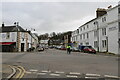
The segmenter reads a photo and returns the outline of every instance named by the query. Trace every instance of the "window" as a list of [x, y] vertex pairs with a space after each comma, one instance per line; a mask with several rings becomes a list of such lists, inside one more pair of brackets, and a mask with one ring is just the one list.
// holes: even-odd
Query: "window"
[[73, 41], [75, 41], [74, 37], [73, 36]]
[[82, 39], [82, 35], [80, 35], [80, 39]]
[[104, 21], [106, 21], [106, 17], [104, 17]]
[[84, 29], [85, 31], [85, 26]]
[[119, 33], [120, 31], [120, 21], [118, 25], [119, 29]]
[[83, 45], [83, 43], [80, 43], [80, 45]]
[[89, 28], [89, 25], [87, 25], [87, 28]]
[[9, 39], [10, 37], [10, 33], [8, 31], [6, 34], [6, 39]]
[[86, 45], [89, 45], [89, 42], [86, 42]]
[[81, 30], [82, 32], [82, 28], [81, 26]]
[[89, 38], [89, 34], [87, 32], [87, 40]]
[[102, 40], [102, 47], [105, 48], [106, 48], [106, 40]]
[[120, 37], [118, 43], [119, 45], [119, 49], [120, 47]]
[[106, 35], [106, 28], [102, 28], [102, 35]]
[[77, 35], [76, 37], [76, 42], [77, 40]]
[[102, 20], [102, 22], [105, 22], [106, 21], [106, 17], [103, 17]]
[[2, 39], [6, 39], [6, 33], [2, 33]]
[[118, 8], [118, 13], [120, 13], [120, 8]]
[[79, 29], [77, 29], [77, 34], [79, 34]]
[[85, 39], [85, 34], [83, 34], [83, 39]]
[[95, 30], [94, 33], [94, 37], [98, 36], [97, 35], [97, 30]]
[[94, 47], [97, 48], [98, 46], [98, 42], [96, 41], [94, 41]]

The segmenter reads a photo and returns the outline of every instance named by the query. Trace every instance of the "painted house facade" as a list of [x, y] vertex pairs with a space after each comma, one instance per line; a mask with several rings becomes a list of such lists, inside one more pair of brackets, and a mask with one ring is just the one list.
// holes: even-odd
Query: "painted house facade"
[[32, 40], [32, 38], [34, 42], [34, 37], [31, 36], [32, 32], [31, 34], [30, 31], [27, 31], [25, 30], [20, 26], [16, 24], [15, 24], [12, 26], [5, 26], [3, 23], [1, 28], [0, 26], [0, 32], [1, 30], [0, 34], [0, 38], [1, 36], [0, 41], [0, 46], [2, 47], [2, 51], [5, 52], [16, 52], [14, 51], [22, 52], [26, 51], [30, 48], [35, 47], [31, 44], [33, 43]]
[[[82, 45], [89, 45], [96, 49], [97, 51], [102, 52], [108, 52], [118, 54], [120, 53], [120, 30], [119, 32], [120, 28], [120, 19], [119, 21], [118, 17], [120, 14], [119, 7], [118, 5], [112, 8], [111, 7], [107, 9], [103, 9], [99, 8], [97, 9], [96, 14], [97, 17], [86, 23], [81, 26], [76, 30], [72, 32], [72, 38], [71, 36], [72, 42], [76, 42], [77, 46]], [[102, 16], [101, 14], [102, 12]]]

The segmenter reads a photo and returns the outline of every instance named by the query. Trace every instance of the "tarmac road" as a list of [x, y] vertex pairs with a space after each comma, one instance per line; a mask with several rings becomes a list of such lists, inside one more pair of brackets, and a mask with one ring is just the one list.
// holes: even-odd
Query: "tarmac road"
[[[99, 74], [97, 75], [108, 76], [106, 75], [118, 76], [118, 57], [112, 56], [99, 55], [93, 54], [80, 53], [78, 52], [73, 52], [69, 55], [64, 51], [52, 49], [49, 49], [42, 52], [37, 52], [27, 53], [29, 52], [23, 53], [2, 53], [2, 60], [3, 64], [14, 65], [19, 65], [24, 67], [26, 71], [26, 75], [25, 73], [24, 78], [58, 78], [74, 77], [80, 77], [77, 75], [83, 74], [87, 75], [91, 74], [95, 75]], [[76, 75], [71, 75], [73, 73]]]

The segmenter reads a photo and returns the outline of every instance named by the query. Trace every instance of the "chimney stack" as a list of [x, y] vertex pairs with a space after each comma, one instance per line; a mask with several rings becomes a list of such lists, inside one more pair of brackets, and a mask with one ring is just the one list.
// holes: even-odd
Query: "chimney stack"
[[101, 8], [97, 8], [96, 12], [96, 16], [97, 18], [104, 15], [104, 14], [108, 14], [107, 13], [106, 9]]
[[4, 27], [4, 21], [2, 24], [2, 27]]
[[113, 7], [112, 6], [111, 4], [109, 7], [108, 5], [108, 9]]

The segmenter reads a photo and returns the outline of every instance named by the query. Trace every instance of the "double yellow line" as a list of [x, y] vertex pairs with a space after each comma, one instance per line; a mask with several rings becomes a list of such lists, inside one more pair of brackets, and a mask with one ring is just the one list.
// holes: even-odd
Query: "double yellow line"
[[[16, 74], [13, 74], [15, 75], [11, 77], [15, 79], [17, 80], [21, 80], [19, 79], [23, 78], [24, 75], [26, 71], [25, 70], [22, 66], [11, 66], [16, 69]], [[18, 73], [18, 74], [17, 75], [17, 73]]]

